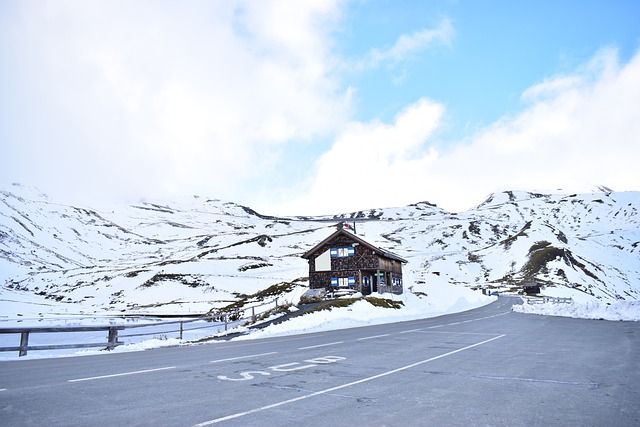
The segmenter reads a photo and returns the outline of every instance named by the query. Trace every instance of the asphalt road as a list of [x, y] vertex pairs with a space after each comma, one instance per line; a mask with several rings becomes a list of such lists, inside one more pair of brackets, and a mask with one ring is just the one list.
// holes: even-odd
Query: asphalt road
[[186, 347], [71, 358], [0, 362], [0, 425], [15, 426], [67, 425], [82, 426], [194, 426], [198, 425], [255, 426], [481, 426], [604, 426], [640, 426], [640, 323], [586, 320], [518, 314], [510, 311], [512, 299], [500, 298], [497, 302], [473, 311], [423, 320], [272, 339], [220, 342]]

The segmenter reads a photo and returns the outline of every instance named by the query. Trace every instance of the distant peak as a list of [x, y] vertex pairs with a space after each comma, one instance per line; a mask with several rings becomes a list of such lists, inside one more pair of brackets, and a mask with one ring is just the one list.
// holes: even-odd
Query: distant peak
[[29, 185], [25, 185], [17, 182], [13, 182], [10, 187], [6, 189], [8, 193], [10, 193], [17, 197], [21, 197], [31, 199], [43, 199], [48, 202], [49, 197], [37, 187]]
[[418, 207], [416, 206], [426, 205], [430, 207], [437, 208], [439, 207], [435, 204], [427, 201], [420, 201], [422, 202], [413, 203], [408, 206]]

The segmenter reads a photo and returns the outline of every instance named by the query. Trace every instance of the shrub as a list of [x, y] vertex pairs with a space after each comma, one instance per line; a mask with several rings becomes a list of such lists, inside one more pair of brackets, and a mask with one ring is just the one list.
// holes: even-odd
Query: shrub
[[374, 306], [378, 307], [387, 308], [400, 309], [404, 304], [400, 301], [396, 301], [389, 299], [373, 297], [366, 297], [365, 299]]

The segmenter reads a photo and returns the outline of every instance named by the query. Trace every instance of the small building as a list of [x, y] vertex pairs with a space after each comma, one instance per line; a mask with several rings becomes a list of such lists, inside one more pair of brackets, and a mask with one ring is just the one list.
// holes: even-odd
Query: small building
[[535, 295], [540, 293], [541, 292], [541, 288], [539, 283], [533, 282], [527, 282], [529, 283], [524, 283], [522, 286], [524, 293], [528, 295]]
[[406, 260], [390, 252], [372, 245], [353, 233], [343, 228], [341, 223], [338, 230], [301, 256], [309, 262], [309, 278], [310, 288], [324, 288], [328, 290], [349, 289], [361, 292], [364, 296], [373, 292], [401, 294], [403, 292], [402, 267]]

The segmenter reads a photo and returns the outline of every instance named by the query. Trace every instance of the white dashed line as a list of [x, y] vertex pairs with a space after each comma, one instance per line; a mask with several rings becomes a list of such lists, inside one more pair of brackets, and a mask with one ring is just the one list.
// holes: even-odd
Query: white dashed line
[[360, 341], [373, 339], [385, 337], [389, 336], [389, 334], [380, 334], [382, 335], [378, 335], [372, 336], [359, 338], [357, 341]]
[[277, 354], [277, 352], [269, 352], [267, 353], [263, 353], [251, 355], [237, 357], [222, 359], [210, 361], [209, 363], [218, 363], [222, 362], [238, 360], [256, 357], [264, 356], [268, 355]]
[[413, 330], [408, 330], [399, 332], [399, 334], [403, 334], [407, 333], [418, 332], [422, 330], [420, 329], [411, 329]]
[[175, 365], [170, 367], [166, 367], [144, 370], [127, 372], [107, 375], [91, 377], [82, 378], [69, 380], [67, 382], [73, 383], [74, 382], [90, 381], [91, 380], [111, 378], [116, 377], [132, 375], [153, 372], [167, 370], [176, 369]]
[[345, 342], [341, 341], [337, 341], [339, 342], [334, 342], [316, 345], [311, 346], [303, 347], [298, 348], [298, 350], [303, 350], [312, 349], [329, 346], [334, 345], [342, 344]]

